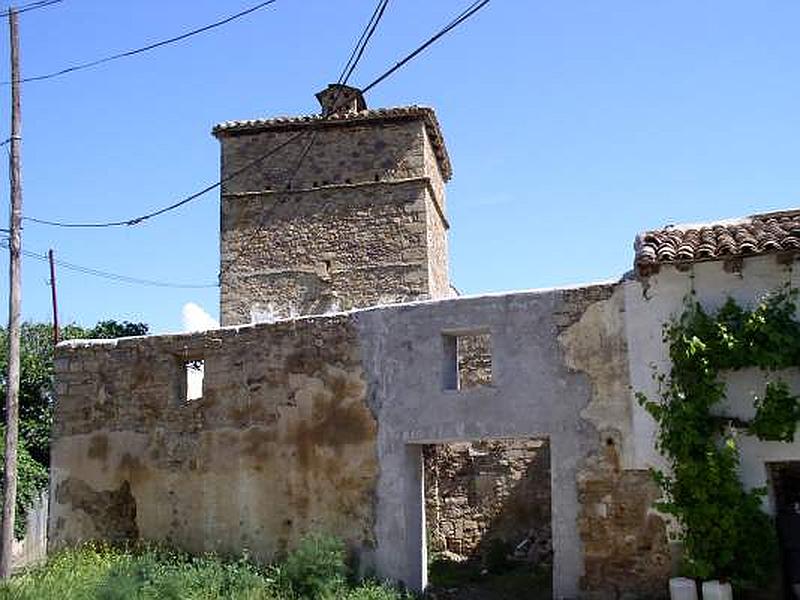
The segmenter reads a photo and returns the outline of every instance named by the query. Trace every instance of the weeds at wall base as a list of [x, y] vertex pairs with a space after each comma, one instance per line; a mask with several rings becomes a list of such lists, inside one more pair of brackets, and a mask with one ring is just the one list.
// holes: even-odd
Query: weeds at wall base
[[246, 555], [236, 558], [224, 558], [214, 555], [194, 556], [162, 546], [142, 545], [115, 547], [100, 543], [88, 544], [56, 554], [45, 564], [18, 575], [0, 588], [0, 599], [29, 600], [62, 600], [69, 598], [108, 600], [141, 599], [209, 600], [217, 598], [255, 600], [410, 600], [412, 596], [380, 583], [371, 581], [349, 581], [351, 574], [344, 563], [345, 547], [341, 541], [327, 536], [310, 536], [302, 541], [298, 549], [288, 555], [284, 562], [268, 566], [255, 565]]

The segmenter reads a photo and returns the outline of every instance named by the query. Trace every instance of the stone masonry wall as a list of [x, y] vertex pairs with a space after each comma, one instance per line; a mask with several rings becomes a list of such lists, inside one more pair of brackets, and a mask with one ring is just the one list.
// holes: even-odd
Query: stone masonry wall
[[519, 557], [533, 563], [549, 561], [551, 548], [550, 454], [547, 440], [494, 440], [426, 446], [424, 453], [426, 504], [425, 508], [430, 552], [445, 552], [467, 558], [479, 559], [491, 546], [493, 540], [500, 540], [510, 549], [519, 548]]
[[[658, 488], [649, 471], [630, 467], [634, 447], [631, 430], [631, 396], [625, 315], [626, 311], [624, 288], [618, 284], [565, 290], [569, 301], [558, 315], [559, 341], [567, 365], [577, 373], [585, 375], [591, 382], [592, 396], [580, 416], [596, 430], [596, 447], [583, 462], [577, 478], [580, 509], [578, 518], [579, 532], [583, 544], [584, 572], [581, 583], [586, 598], [593, 600], [628, 598], [656, 599], [665, 597], [671, 564], [665, 525], [661, 517], [652, 508], [659, 495]], [[653, 331], [660, 331], [660, 324], [653, 324]]]
[[[70, 342], [57, 347], [57, 400], [52, 449], [50, 544], [52, 548], [86, 539], [145, 539], [172, 543], [194, 552], [239, 552], [246, 547], [257, 560], [270, 560], [293, 546], [306, 533], [323, 531], [341, 536], [360, 553], [374, 544], [373, 520], [374, 488], [377, 475], [376, 422], [367, 404], [358, 339], [347, 317], [336, 317], [218, 330], [199, 334], [126, 339], [101, 343]], [[193, 360], [204, 360], [203, 397], [185, 402], [184, 363]]]
[[491, 385], [493, 381], [492, 351], [491, 336], [485, 332], [471, 335], [459, 336], [457, 340], [457, 364], [460, 389]]
[[417, 179], [399, 183], [383, 183], [312, 190], [299, 196], [280, 193], [268, 193], [228, 199], [223, 205], [221, 306], [223, 323], [245, 323], [258, 316], [279, 318], [417, 299], [430, 294], [426, 247], [426, 188], [424, 180]]
[[[248, 168], [225, 183], [222, 192], [221, 225], [221, 318], [224, 325], [300, 315], [449, 295], [446, 231], [443, 221], [444, 192], [443, 181], [428, 139], [422, 118], [331, 123], [318, 123], [256, 167]], [[258, 157], [292, 139], [299, 130], [279, 128], [221, 134], [223, 179], [239, 172]]]
[[653, 510], [653, 505], [661, 495], [650, 471], [642, 470], [621, 470], [617, 446], [613, 439], [608, 438], [604, 449], [591, 459], [578, 481], [579, 499], [582, 508], [579, 520], [579, 527], [584, 546], [584, 575], [581, 586], [587, 591], [586, 598], [601, 600], [623, 598], [659, 599], [667, 597], [666, 583], [671, 573], [671, 557], [664, 520]]

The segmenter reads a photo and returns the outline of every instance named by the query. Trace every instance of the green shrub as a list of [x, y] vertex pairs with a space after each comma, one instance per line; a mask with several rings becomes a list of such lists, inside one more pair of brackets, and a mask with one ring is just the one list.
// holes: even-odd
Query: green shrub
[[115, 549], [105, 545], [92, 544], [58, 553], [43, 566], [13, 578], [10, 583], [0, 588], [0, 598], [19, 600], [61, 600], [74, 598], [106, 600], [142, 599], [209, 600], [219, 598], [234, 598], [248, 600], [278, 600], [279, 596], [273, 594], [273, 583], [264, 570], [243, 559], [234, 562], [226, 561], [214, 556], [195, 557], [161, 548], [149, 547], [135, 551]]
[[[18, 469], [15, 528], [15, 535], [19, 540], [24, 536], [26, 523], [26, 515], [28, 510], [37, 500], [41, 492], [47, 488], [48, 482], [48, 474], [46, 468], [32, 458], [24, 441], [21, 437], [18, 444], [17, 463]], [[0, 427], [0, 503], [2, 498], [3, 491], [2, 486], [4, 471], [4, 461], [5, 427]]]
[[311, 600], [335, 598], [345, 586], [349, 570], [346, 563], [346, 550], [342, 541], [334, 537], [322, 535], [311, 535], [304, 538], [296, 548], [277, 569], [279, 574], [279, 580], [286, 589], [302, 598]]
[[290, 554], [285, 563], [263, 568], [254, 564], [245, 556], [235, 560], [227, 560], [214, 555], [196, 556], [158, 546], [143, 546], [135, 548], [113, 548], [104, 544], [89, 544], [55, 554], [43, 565], [16, 576], [0, 587], [0, 600], [65, 600], [75, 598], [89, 600], [215, 600], [220, 598], [242, 600], [411, 600], [412, 596], [398, 591], [389, 586], [369, 581], [352, 586], [348, 585], [344, 545], [333, 537], [314, 536], [303, 540], [298, 549]]

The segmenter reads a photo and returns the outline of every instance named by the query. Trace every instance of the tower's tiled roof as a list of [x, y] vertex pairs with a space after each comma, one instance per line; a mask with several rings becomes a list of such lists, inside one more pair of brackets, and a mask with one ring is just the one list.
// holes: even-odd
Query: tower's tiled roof
[[758, 255], [800, 251], [800, 209], [755, 215], [739, 219], [696, 225], [676, 225], [638, 235], [635, 242], [635, 266], [638, 272], [645, 274], [663, 264], [681, 264]]
[[215, 136], [220, 137], [241, 132], [254, 132], [263, 130], [292, 129], [309, 126], [334, 126], [351, 123], [419, 119], [423, 119], [444, 179], [449, 180], [452, 175], [452, 168], [439, 124], [433, 109], [428, 107], [412, 105], [403, 107], [367, 109], [356, 112], [332, 114], [326, 117], [320, 114], [262, 119], [227, 121], [217, 125], [211, 130]]

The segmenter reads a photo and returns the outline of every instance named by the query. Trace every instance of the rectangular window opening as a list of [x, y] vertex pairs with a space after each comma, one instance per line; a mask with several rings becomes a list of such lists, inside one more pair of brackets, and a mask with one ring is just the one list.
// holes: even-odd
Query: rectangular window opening
[[444, 352], [444, 388], [448, 390], [462, 390], [485, 386], [491, 386], [493, 382], [493, 374], [491, 336], [490, 332], [479, 332], [477, 333], [453, 334], [443, 334]]
[[183, 373], [184, 381], [183, 392], [184, 390], [183, 398], [184, 402], [190, 402], [196, 400], [201, 399], [203, 395], [204, 375], [204, 359], [196, 359], [183, 362]]

